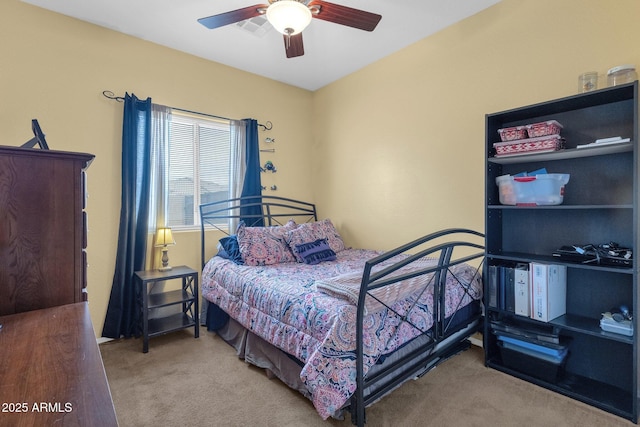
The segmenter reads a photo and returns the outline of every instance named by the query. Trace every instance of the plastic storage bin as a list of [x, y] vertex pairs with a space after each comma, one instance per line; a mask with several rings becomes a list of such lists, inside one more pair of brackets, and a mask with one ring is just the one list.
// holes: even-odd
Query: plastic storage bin
[[503, 363], [505, 367], [537, 378], [550, 383], [555, 383], [558, 377], [563, 370], [566, 360], [566, 356], [559, 361], [551, 361], [530, 355], [504, 345], [507, 343], [500, 341], [498, 343]]
[[562, 204], [564, 195], [564, 186], [569, 182], [570, 174], [542, 174], [533, 176], [516, 177], [509, 175], [504, 175], [496, 178], [496, 183], [498, 186], [500, 203], [504, 205], [524, 205], [528, 206], [541, 205], [557, 205]]
[[496, 157], [500, 157], [531, 154], [556, 151], [562, 149], [564, 146], [564, 140], [558, 135], [549, 135], [536, 138], [531, 138], [515, 141], [511, 141], [495, 143], [493, 145]]
[[628, 336], [633, 336], [633, 323], [629, 320], [624, 320], [620, 322], [616, 322], [613, 318], [604, 315], [600, 321], [600, 326], [602, 330], [609, 332], [616, 333]]
[[518, 126], [514, 127], [499, 129], [498, 132], [502, 141], [504, 142], [509, 141], [513, 141], [521, 139], [527, 138], [527, 131], [526, 126]]
[[555, 120], [550, 120], [550, 121], [535, 123], [526, 125], [527, 133], [530, 138], [534, 138], [551, 135], [559, 135], [563, 127], [560, 123]]
[[548, 382], [554, 382], [567, 359], [569, 351], [568, 345], [564, 344], [544, 344], [537, 341], [532, 343], [527, 339], [522, 339], [496, 334], [503, 362], [506, 367], [513, 369], [538, 378]]

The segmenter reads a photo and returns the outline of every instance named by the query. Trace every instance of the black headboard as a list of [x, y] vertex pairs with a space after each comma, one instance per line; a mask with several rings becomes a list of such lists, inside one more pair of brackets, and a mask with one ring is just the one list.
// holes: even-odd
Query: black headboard
[[[201, 260], [203, 268], [207, 260], [205, 256], [205, 247], [206, 229], [214, 228], [228, 235], [232, 234], [234, 230], [226, 230], [227, 221], [234, 218], [245, 222], [246, 226], [265, 226], [284, 225], [290, 218], [299, 223], [317, 221], [317, 214], [315, 204], [288, 198], [273, 196], [248, 196], [244, 197], [223, 200], [200, 205], [201, 233]], [[240, 207], [260, 213], [240, 215]], [[222, 229], [219, 224], [226, 224]]]

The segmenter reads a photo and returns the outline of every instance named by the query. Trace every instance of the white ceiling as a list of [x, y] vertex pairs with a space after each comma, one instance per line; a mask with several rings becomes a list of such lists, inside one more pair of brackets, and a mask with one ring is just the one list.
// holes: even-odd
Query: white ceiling
[[268, 3], [257, 0], [21, 0], [28, 3], [142, 39], [311, 91], [316, 90], [467, 17], [495, 4], [501, 0], [331, 0], [334, 3], [382, 15], [382, 20], [372, 33], [316, 19], [303, 31], [304, 56], [288, 59], [285, 55], [283, 37], [268, 24], [258, 28], [263, 34], [259, 36], [236, 24], [211, 30], [198, 23], [197, 19], [257, 4]]

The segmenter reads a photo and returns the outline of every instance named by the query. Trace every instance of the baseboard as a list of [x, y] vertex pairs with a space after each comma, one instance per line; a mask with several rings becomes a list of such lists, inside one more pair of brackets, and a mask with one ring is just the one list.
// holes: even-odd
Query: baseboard
[[469, 337], [469, 341], [470, 341], [472, 345], [479, 346], [477, 347], [483, 348], [483, 336], [481, 332], [476, 332], [475, 334]]
[[96, 339], [98, 345], [114, 340], [112, 338], [100, 337]]

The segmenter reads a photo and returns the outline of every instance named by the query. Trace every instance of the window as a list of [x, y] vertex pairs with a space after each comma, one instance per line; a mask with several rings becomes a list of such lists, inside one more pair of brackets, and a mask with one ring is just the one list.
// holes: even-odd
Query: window
[[173, 109], [169, 131], [168, 154], [168, 186], [167, 226], [177, 229], [188, 229], [200, 226], [199, 211], [199, 204], [228, 199], [232, 167], [231, 162], [231, 131], [229, 121], [181, 113]]

